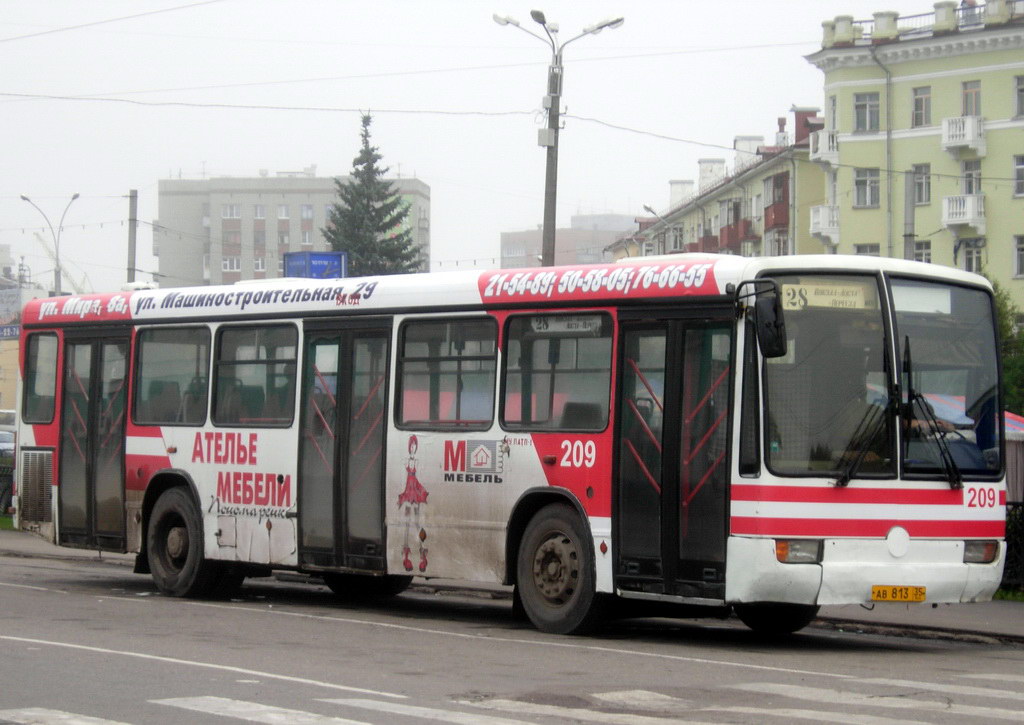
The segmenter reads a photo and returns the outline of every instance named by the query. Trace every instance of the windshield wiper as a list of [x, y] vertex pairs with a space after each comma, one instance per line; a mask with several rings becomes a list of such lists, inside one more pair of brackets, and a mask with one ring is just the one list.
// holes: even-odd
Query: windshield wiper
[[[916, 391], [913, 386], [913, 370], [912, 366], [909, 336], [905, 336], [903, 371], [907, 378], [907, 429], [904, 434], [904, 461], [909, 457], [909, 449], [910, 427], [915, 419], [923, 419], [934, 434], [934, 442], [938, 450], [944, 473], [952, 490], [958, 490], [963, 488], [963, 481], [962, 474], [955, 460], [944, 435], [940, 433], [938, 421], [930, 405], [922, 394]], [[915, 404], [922, 413], [921, 418], [914, 415]]]
[[840, 460], [846, 460], [855, 449], [857, 452], [834, 482], [834, 486], [841, 487], [847, 486], [861, 466], [867, 454], [871, 452], [870, 445], [882, 431], [889, 417], [890, 403], [883, 406], [871, 405], [866, 411], [854, 431], [849, 443]]

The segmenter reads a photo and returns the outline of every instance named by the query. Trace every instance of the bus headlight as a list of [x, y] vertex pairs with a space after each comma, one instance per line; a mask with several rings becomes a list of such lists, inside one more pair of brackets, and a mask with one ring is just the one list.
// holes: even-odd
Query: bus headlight
[[999, 551], [999, 542], [992, 540], [982, 540], [978, 541], [965, 541], [963, 563], [980, 563], [985, 564], [992, 563], [997, 558]]
[[775, 540], [776, 557], [779, 562], [792, 564], [809, 563], [820, 563], [822, 558], [823, 542], [819, 540], [790, 539], [792, 540]]

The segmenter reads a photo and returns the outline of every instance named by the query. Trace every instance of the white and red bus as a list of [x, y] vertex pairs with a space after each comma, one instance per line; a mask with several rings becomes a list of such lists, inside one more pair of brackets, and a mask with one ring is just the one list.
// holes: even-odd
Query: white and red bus
[[530, 619], [542, 630], [565, 633], [586, 630], [614, 598], [735, 612], [757, 630], [794, 631], [810, 621], [820, 605], [879, 602], [969, 602], [989, 599], [999, 584], [1004, 560], [1005, 456], [992, 292], [984, 278], [940, 266], [868, 257], [814, 256], [772, 258], [680, 254], [619, 264], [330, 280], [278, 279], [227, 286], [151, 290], [32, 300], [23, 314], [17, 507], [19, 527], [38, 531], [62, 546], [137, 553], [137, 571], [151, 573], [160, 592], [183, 597], [230, 591], [245, 577], [285, 568], [320, 575], [338, 594], [397, 594], [416, 576], [511, 584]]

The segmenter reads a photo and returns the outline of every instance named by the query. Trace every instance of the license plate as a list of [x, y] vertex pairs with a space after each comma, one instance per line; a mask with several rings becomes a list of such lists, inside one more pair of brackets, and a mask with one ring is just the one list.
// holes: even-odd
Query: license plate
[[926, 598], [926, 587], [920, 586], [904, 586], [876, 585], [871, 588], [871, 600], [878, 602], [924, 602]]

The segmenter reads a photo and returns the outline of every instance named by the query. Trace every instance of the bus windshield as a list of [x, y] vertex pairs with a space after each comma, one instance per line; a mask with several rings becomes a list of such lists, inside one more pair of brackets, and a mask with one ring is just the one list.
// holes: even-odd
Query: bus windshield
[[805, 274], [772, 276], [779, 282], [785, 308], [788, 351], [784, 357], [765, 360], [766, 456], [769, 468], [779, 475], [842, 475], [854, 467], [858, 476], [892, 476], [895, 472], [895, 441], [892, 412], [888, 404], [890, 388], [879, 282], [876, 276]]
[[942, 459], [945, 450], [962, 474], [996, 474], [1001, 470], [998, 380], [995, 336], [991, 298], [985, 291], [939, 283], [905, 279], [892, 279], [892, 288], [897, 338], [900, 353], [905, 439], [902, 452], [905, 470], [909, 473], [937, 474], [944, 470]]

